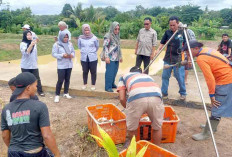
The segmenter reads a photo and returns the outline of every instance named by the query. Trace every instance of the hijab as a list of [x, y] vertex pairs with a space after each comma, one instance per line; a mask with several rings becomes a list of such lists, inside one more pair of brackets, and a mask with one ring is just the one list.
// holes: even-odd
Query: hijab
[[[31, 33], [32, 36], [32, 34], [30, 30], [27, 30], [23, 32], [23, 37], [22, 42], [26, 43], [27, 44], [27, 48], [26, 51], [30, 45], [32, 41], [33, 40], [28, 40], [27, 38], [27, 34], [30, 33]], [[33, 51], [34, 47], [33, 45], [31, 52], [30, 53]]]
[[111, 24], [109, 32], [105, 34], [104, 38], [107, 38], [111, 40], [116, 43], [116, 44], [120, 46], [120, 31], [116, 36], [114, 33], [114, 28], [115, 30], [116, 26], [119, 26], [119, 23], [115, 21]]
[[69, 54], [71, 54], [71, 52], [69, 48], [69, 39], [67, 43], [66, 43], [63, 41], [65, 36], [68, 35], [68, 30], [66, 29], [62, 31], [61, 31], [58, 37], [58, 45], [64, 48], [66, 53]]
[[[82, 27], [82, 35], [79, 36], [79, 38], [84, 39], [89, 39], [93, 37], [94, 35], [91, 31], [91, 29], [89, 25], [90, 24], [83, 24]], [[88, 28], [90, 32], [89, 35], [86, 35], [85, 32], [85, 28]]]

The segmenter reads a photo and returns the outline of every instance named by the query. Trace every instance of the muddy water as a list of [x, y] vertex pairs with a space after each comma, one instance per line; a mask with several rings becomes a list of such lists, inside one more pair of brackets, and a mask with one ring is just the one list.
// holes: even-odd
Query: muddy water
[[[120, 64], [118, 74], [122, 74], [128, 72], [130, 68], [134, 66], [135, 64], [136, 59], [136, 55], [134, 53], [134, 49], [122, 49], [123, 58], [123, 62], [121, 63]], [[39, 56], [38, 58], [38, 62], [40, 69], [41, 67], [46, 68], [54, 68], [57, 66], [56, 61], [56, 59], [51, 56], [53, 55], [45, 55], [43, 56]], [[164, 51], [151, 66], [149, 75], [153, 75], [156, 74], [163, 66], [163, 62], [162, 60], [164, 56]], [[82, 71], [80, 61], [80, 50], [76, 50], [76, 56], [73, 60], [74, 64], [74, 66], [73, 70], [76, 71], [80, 72]], [[102, 50], [102, 48], [99, 48], [98, 55], [98, 73], [105, 73], [105, 62], [103, 62], [101, 61], [99, 56]], [[20, 59], [18, 60], [13, 60], [9, 62], [12, 64], [20, 64]], [[143, 69], [143, 64], [142, 67]]]

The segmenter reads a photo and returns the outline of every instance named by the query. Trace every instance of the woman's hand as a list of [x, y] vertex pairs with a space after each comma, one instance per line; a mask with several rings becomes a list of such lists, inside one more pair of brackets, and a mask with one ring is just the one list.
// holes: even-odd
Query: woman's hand
[[110, 64], [110, 58], [105, 58], [105, 60], [106, 64]]
[[65, 58], [69, 58], [68, 54], [66, 53], [64, 53], [63, 56]]
[[30, 45], [34, 46], [37, 42], [36, 40], [33, 40]]

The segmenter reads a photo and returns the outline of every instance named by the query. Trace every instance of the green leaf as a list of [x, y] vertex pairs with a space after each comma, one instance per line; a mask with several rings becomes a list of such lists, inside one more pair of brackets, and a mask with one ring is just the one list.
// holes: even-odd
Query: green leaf
[[148, 144], [142, 148], [137, 154], [136, 157], [143, 157], [148, 147]]
[[99, 126], [98, 125], [98, 129], [100, 134], [102, 138], [102, 139], [94, 135], [90, 135], [96, 140], [100, 143], [107, 152], [109, 157], [119, 157], [119, 154], [115, 145], [113, 141], [109, 135]]
[[126, 157], [135, 157], [136, 155], [136, 142], [135, 137], [134, 135], [131, 141], [130, 146], [128, 148]]

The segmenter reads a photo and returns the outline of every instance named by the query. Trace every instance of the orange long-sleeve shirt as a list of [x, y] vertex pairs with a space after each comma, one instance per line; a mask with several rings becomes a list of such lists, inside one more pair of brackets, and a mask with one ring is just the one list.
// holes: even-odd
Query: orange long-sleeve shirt
[[[204, 76], [209, 90], [209, 94], [211, 95], [215, 94], [215, 89], [216, 85], [224, 85], [232, 83], [232, 67], [224, 62], [218, 59], [211, 56], [203, 55], [199, 55], [197, 58], [197, 63], [202, 71]], [[199, 54], [204, 53], [210, 53], [210, 54], [221, 58], [224, 60], [228, 61], [226, 57], [225, 57], [221, 54], [215, 50], [208, 48], [202, 48], [199, 53]]]

